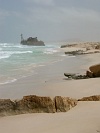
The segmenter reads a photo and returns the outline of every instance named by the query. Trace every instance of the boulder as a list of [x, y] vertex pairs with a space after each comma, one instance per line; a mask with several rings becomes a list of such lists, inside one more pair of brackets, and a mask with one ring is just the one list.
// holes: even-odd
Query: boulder
[[83, 97], [82, 99], [78, 99], [78, 101], [100, 101], [100, 95], [93, 95], [95, 96]]
[[89, 69], [93, 74], [93, 77], [100, 77], [100, 64], [98, 64], [96, 65], [90, 66]]
[[13, 114], [15, 109], [15, 103], [9, 99], [0, 99], [0, 116], [3, 116]]
[[40, 112], [54, 113], [55, 112], [55, 108], [54, 101], [49, 97], [42, 97], [34, 95], [29, 95], [31, 96], [24, 96], [23, 99], [16, 102], [16, 108], [17, 112], [26, 113], [28, 112], [33, 113], [42, 113]]
[[54, 100], [55, 100], [55, 104], [56, 112], [66, 112], [72, 108], [73, 107], [77, 105], [77, 100], [73, 99], [71, 99], [67, 97], [56, 96]]
[[86, 76], [90, 78], [93, 78], [93, 72], [87, 71], [86, 72]]

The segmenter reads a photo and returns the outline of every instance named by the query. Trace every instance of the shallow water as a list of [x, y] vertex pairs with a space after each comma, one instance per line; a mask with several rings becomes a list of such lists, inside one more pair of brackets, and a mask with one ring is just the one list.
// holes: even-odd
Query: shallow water
[[9, 83], [14, 82], [19, 79], [27, 77], [32, 75], [36, 75], [34, 79], [36, 84], [36, 78], [38, 81], [39, 77], [42, 79], [44, 79], [42, 78], [50, 80], [54, 79], [58, 76], [62, 76], [64, 72], [74, 72], [79, 73], [83, 71], [80, 67], [86, 63], [87, 63], [87, 60], [82, 59], [82, 56], [69, 56], [64, 54], [60, 49], [60, 44], [58, 43], [50, 43], [45, 45], [47, 46], [27, 46], [19, 44], [4, 43], [0, 43], [0, 85]]
[[61, 60], [65, 57], [62, 55], [64, 55], [59, 49], [60, 45], [56, 44], [46, 44], [46, 46], [28, 46], [22, 45], [18, 43], [19, 44], [7, 43], [0, 43], [0, 84], [9, 83], [9, 82], [13, 82], [18, 79], [24, 77], [28, 76], [32, 74], [35, 74], [35, 68], [39, 67], [44, 66], [49, 63], [53, 63], [57, 61]]

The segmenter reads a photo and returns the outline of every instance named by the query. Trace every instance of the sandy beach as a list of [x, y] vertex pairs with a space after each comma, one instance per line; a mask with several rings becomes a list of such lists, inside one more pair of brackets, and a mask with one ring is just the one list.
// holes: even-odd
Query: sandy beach
[[[94, 102], [78, 102], [78, 105], [73, 108], [67, 112], [65, 113], [55, 113], [51, 114], [51, 113], [47, 114], [47, 113], [26, 114], [13, 116], [1, 117], [0, 120], [0, 132], [3, 133], [12, 133], [10, 132], [17, 133], [47, 133], [67, 133], [65, 132], [72, 133], [95, 133], [100, 132], [100, 102], [96, 102], [92, 101]], [[35, 76], [35, 78], [31, 76], [27, 78], [22, 79], [10, 84], [0, 85], [0, 97], [3, 98], [18, 99], [23, 97], [21, 96], [33, 94], [41, 96], [48, 96], [52, 97], [57, 96], [62, 96], [74, 98], [78, 99], [84, 97], [94, 95], [99, 95], [100, 93], [100, 78], [96, 78], [79, 80], [66, 80], [66, 78], [63, 74], [66, 70], [65, 64], [66, 65], [65, 59], [64, 61], [57, 63], [47, 67], [47, 71], [52, 69], [52, 77], [50, 77], [44, 76], [44, 79], [42, 80]], [[100, 56], [99, 52], [95, 54], [82, 55], [78, 58], [82, 58], [83, 63], [77, 70], [72, 67], [74, 73], [74, 69], [76, 73], [77, 73], [79, 69], [79, 72], [85, 73], [89, 66], [95, 64], [99, 63]], [[36, 80], [41, 84], [37, 86], [35, 83]], [[58, 69], [56, 72], [54, 70]], [[59, 68], [58, 66], [59, 63]]]
[[34, 133], [32, 132], [41, 133], [67, 133], [65, 132], [74, 133], [72, 132], [77, 133], [95, 133], [100, 132], [100, 102], [79, 102], [78, 105], [69, 111], [65, 113], [47, 114], [29, 114], [14, 116], [12, 116], [0, 118], [0, 131], [3, 133], [12, 133], [10, 132], [19, 133], [29, 133], [27, 132]]
[[[0, 98], [1, 98], [19, 99], [26, 95], [30, 95], [32, 94], [48, 96], [51, 94], [52, 90], [52, 87], [51, 87], [50, 94], [48, 92], [48, 87], [49, 87], [53, 85], [55, 83], [59, 83], [67, 82], [65, 75], [64, 77], [64, 72], [81, 73], [83, 73], [84, 74], [88, 68], [88, 66], [86, 64], [88, 63], [88, 59], [84, 59], [87, 58], [82, 56], [77, 57], [73, 56], [74, 57], [67, 56], [64, 58], [65, 59], [58, 62], [53, 63], [45, 66], [40, 67], [36, 69], [35, 70], [36, 74], [34, 75], [30, 75], [30, 76], [19, 79], [16, 81], [11, 83], [5, 84], [1, 84], [0, 87]], [[70, 65], [72, 64], [72, 61], [74, 65]], [[85, 65], [84, 67], [82, 66]], [[71, 62], [70, 60], [71, 58]]]
[[100, 133], [100, 0], [0, 0], [0, 133]]

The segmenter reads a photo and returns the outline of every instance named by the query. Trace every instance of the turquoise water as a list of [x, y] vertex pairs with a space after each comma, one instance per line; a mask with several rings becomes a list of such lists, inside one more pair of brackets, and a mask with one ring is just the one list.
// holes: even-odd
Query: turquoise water
[[63, 59], [64, 57], [64, 53], [61, 52], [59, 48], [60, 48], [60, 45], [56, 44], [46, 44], [46, 46], [28, 46], [22, 45], [18, 43], [19, 44], [7, 43], [0, 43], [0, 84], [2, 84], [12, 82], [20, 78], [33, 74], [35, 74], [35, 68], [44, 66], [45, 65], [49, 63], [51, 63], [50, 64]]

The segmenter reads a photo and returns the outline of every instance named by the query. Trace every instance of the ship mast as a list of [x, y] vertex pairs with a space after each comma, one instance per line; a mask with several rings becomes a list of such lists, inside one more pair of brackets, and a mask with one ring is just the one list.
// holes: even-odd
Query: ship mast
[[21, 41], [25, 40], [23, 38], [23, 34], [21, 34]]

